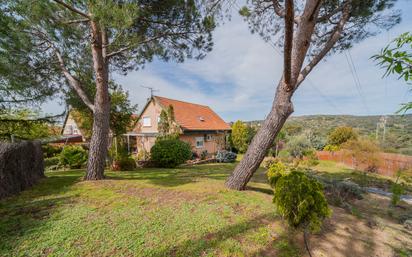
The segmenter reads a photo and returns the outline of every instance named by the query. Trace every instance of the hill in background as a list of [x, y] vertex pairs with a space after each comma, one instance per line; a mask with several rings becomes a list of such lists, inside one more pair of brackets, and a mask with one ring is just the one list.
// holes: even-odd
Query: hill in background
[[[367, 116], [337, 115], [322, 115], [294, 116], [290, 117], [286, 123], [285, 128], [293, 133], [297, 133], [310, 131], [313, 134], [326, 139], [329, 132], [336, 127], [343, 126], [349, 126], [355, 128], [361, 136], [366, 136], [377, 140], [384, 151], [412, 155], [412, 114], [405, 115]], [[253, 126], [259, 126], [263, 121], [251, 121], [247, 122]]]

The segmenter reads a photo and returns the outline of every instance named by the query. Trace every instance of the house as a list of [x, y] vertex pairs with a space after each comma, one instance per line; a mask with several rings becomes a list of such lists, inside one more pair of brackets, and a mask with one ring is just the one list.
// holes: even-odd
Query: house
[[180, 140], [187, 142], [192, 146], [192, 150], [199, 154], [205, 151], [210, 154], [214, 153], [225, 148], [226, 142], [226, 135], [231, 132], [231, 127], [208, 106], [191, 103], [167, 98], [158, 96], [154, 96], [150, 98], [140, 114], [136, 127], [132, 132], [126, 134], [129, 148], [136, 151], [144, 150], [149, 151], [154, 144], [157, 136], [159, 135], [159, 128], [160, 114], [162, 110], [166, 111], [169, 106], [173, 106], [174, 118]]
[[63, 125], [62, 132], [61, 131], [62, 138], [56, 141], [55, 143], [68, 143], [72, 144], [81, 143], [85, 143], [87, 140], [86, 136], [84, 131], [81, 131], [80, 127], [77, 123], [75, 118], [76, 112], [77, 111], [71, 110], [70, 110], [67, 115], [64, 121]]

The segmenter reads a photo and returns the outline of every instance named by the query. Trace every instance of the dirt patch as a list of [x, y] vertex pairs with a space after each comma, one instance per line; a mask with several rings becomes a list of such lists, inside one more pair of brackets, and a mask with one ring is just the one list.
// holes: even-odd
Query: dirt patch
[[[333, 208], [333, 216], [325, 222], [323, 232], [318, 235], [312, 235], [310, 238], [310, 244], [314, 256], [386, 256], [397, 256], [396, 249], [412, 249], [412, 238], [408, 232], [403, 229], [402, 225], [389, 218], [383, 213], [375, 212], [379, 205], [382, 211], [387, 206], [385, 200], [374, 196], [369, 196], [363, 200], [357, 201], [354, 206], [359, 209], [362, 217], [358, 217], [349, 213], [345, 210], [340, 208]], [[370, 205], [375, 204], [374, 208]]]

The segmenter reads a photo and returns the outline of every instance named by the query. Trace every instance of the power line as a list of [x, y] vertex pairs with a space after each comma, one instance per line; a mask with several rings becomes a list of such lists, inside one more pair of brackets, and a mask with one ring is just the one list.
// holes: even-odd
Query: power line
[[362, 103], [366, 111], [370, 114], [370, 111], [366, 103], [365, 97], [364, 97], [361, 86], [359, 78], [357, 74], [356, 68], [354, 64], [351, 56], [349, 51], [347, 49], [345, 52], [344, 50], [345, 57], [349, 67], [352, 77], [354, 81], [355, 87], [360, 97]]

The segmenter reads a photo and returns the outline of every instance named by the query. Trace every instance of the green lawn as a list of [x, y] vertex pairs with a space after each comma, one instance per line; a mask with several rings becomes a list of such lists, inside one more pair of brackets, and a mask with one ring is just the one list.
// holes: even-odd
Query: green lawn
[[[18, 196], [7, 199], [0, 202], [0, 256], [198, 256], [258, 256], [267, 251], [276, 251], [279, 255], [289, 256], [298, 255], [298, 251], [284, 234], [280, 221], [276, 216], [267, 184], [251, 183], [252, 190], [245, 192], [228, 191], [223, 188], [224, 179], [233, 168], [234, 164], [212, 164], [176, 169], [142, 169], [132, 172], [107, 172], [108, 179], [100, 182], [82, 182], [83, 171], [49, 172], [46, 178], [40, 184]], [[273, 241], [271, 236], [275, 231], [279, 240]]]
[[[338, 180], [350, 180], [364, 187], [375, 187], [380, 188], [389, 192], [391, 188], [397, 178], [388, 177], [377, 174], [369, 173], [353, 170], [342, 164], [331, 161], [320, 161], [319, 165], [312, 168], [317, 174], [327, 178]], [[412, 194], [412, 174], [408, 174], [404, 173], [399, 182], [403, 183], [405, 189], [405, 193]]]
[[[241, 192], [225, 190], [223, 181], [233, 169], [235, 164], [207, 164], [197, 166], [172, 169], [141, 169], [131, 172], [107, 172], [107, 180], [92, 182], [81, 181], [85, 171], [69, 171], [49, 172], [46, 179], [36, 186], [17, 195], [0, 201], [0, 256], [303, 256], [305, 252], [301, 234], [289, 231], [277, 215], [272, 200], [272, 191], [267, 184], [263, 169], [259, 170], [249, 185], [249, 190]], [[334, 216], [326, 224], [326, 230], [320, 235], [313, 236], [312, 247], [317, 256], [326, 256], [336, 245], [359, 244], [362, 248], [351, 256], [370, 256], [373, 239], [365, 221], [338, 208], [334, 208]], [[391, 222], [390, 229], [384, 236], [379, 235], [385, 242], [377, 244], [377, 251], [388, 253], [396, 247], [400, 249], [412, 249], [407, 240], [401, 241], [392, 239], [400, 231], [401, 226]], [[351, 228], [363, 230], [345, 239], [345, 235]], [[366, 202], [382, 206], [381, 199]], [[338, 237], [339, 242], [330, 239]], [[353, 172], [342, 170], [346, 174]], [[339, 227], [343, 223], [347, 227]]]

